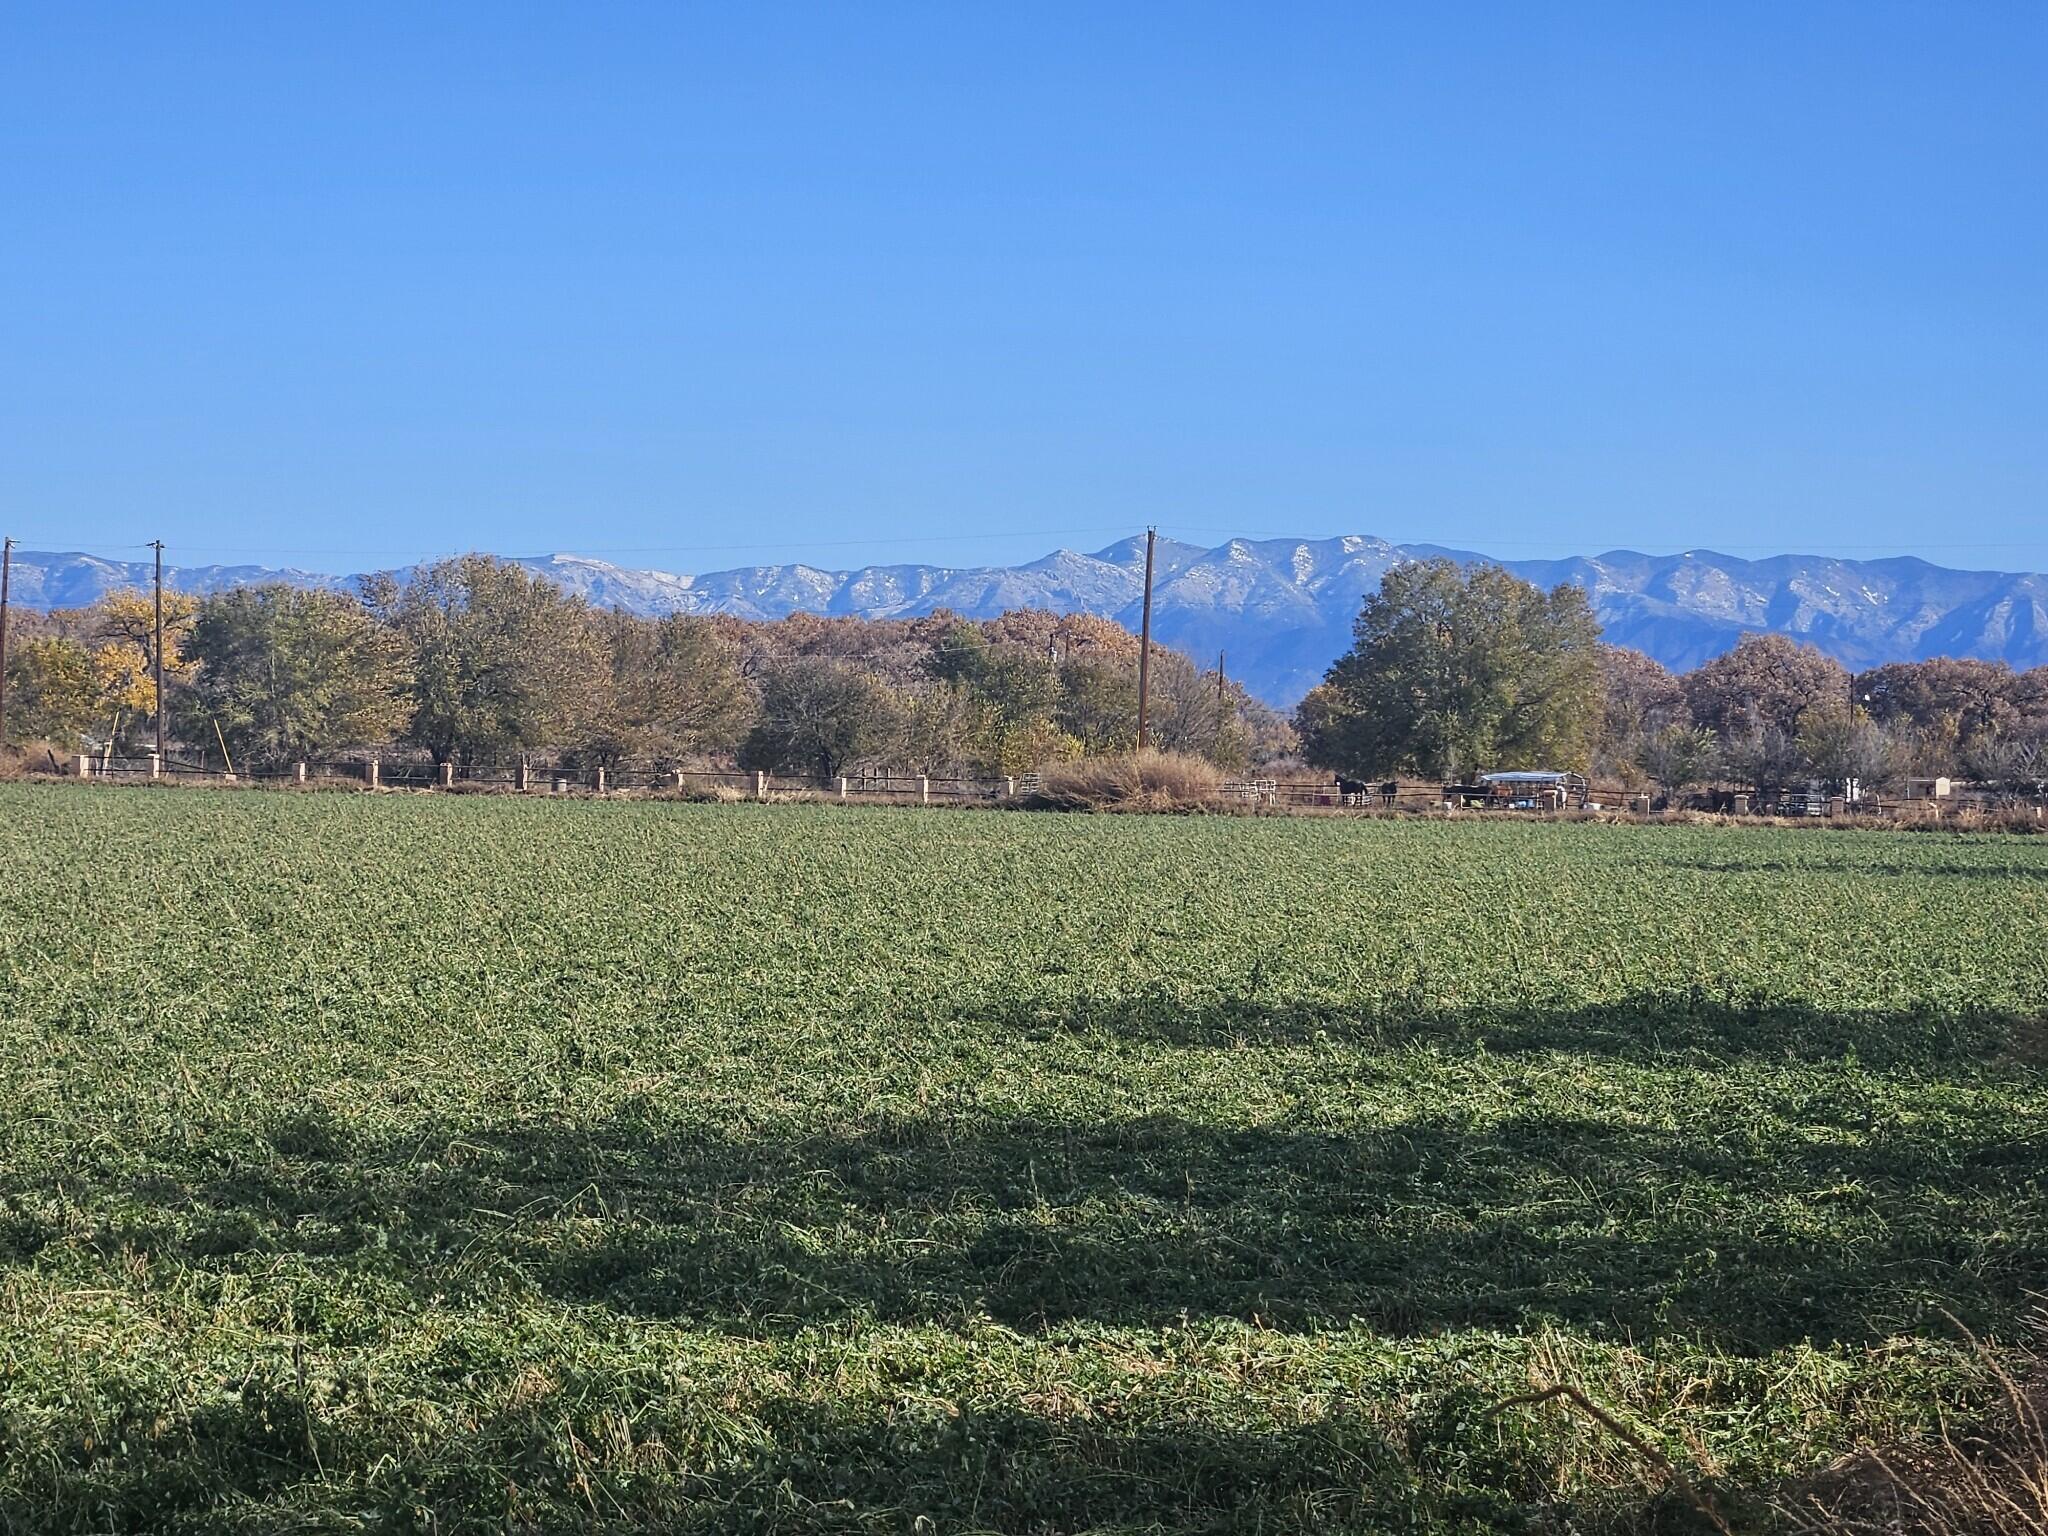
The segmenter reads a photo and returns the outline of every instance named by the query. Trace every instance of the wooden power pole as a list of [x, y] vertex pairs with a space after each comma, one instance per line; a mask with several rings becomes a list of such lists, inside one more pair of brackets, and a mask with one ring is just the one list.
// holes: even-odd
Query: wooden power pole
[[155, 748], [159, 769], [165, 760], [165, 734], [163, 674], [163, 543], [160, 539], [153, 542], [155, 555], [154, 614], [154, 640], [152, 656], [155, 714]]
[[6, 647], [11, 575], [11, 552], [15, 541], [10, 537], [0, 540], [0, 748], [4, 748], [6, 737]]
[[1156, 529], [1148, 528], [1147, 534], [1141, 626], [1141, 652], [1139, 670], [1137, 744], [1141, 752], [1148, 744], [1148, 721], [1151, 618]]

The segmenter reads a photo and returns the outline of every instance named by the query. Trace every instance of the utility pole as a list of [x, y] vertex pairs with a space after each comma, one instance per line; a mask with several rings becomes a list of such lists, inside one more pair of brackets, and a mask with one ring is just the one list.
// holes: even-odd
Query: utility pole
[[0, 541], [0, 749], [4, 749], [6, 737], [6, 644], [11, 575], [11, 553], [15, 541], [11, 536]]
[[1148, 720], [1151, 618], [1156, 529], [1148, 528], [1147, 532], [1141, 629], [1141, 652], [1139, 670], [1137, 745], [1142, 752], [1148, 744]]
[[163, 540], [153, 541], [155, 556], [154, 611], [154, 642], [152, 654], [155, 712], [155, 749], [159, 767], [165, 760], [165, 734], [163, 676]]
[[1226, 652], [1220, 648], [1217, 669], [1218, 682], [1217, 687], [1217, 748], [1220, 753], [1223, 743], [1227, 713], [1226, 675], [1225, 670]]

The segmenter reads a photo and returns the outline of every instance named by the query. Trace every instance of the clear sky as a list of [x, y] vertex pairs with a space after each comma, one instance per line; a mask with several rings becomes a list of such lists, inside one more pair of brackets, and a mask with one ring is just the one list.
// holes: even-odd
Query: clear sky
[[113, 552], [160, 534], [180, 564], [243, 559], [342, 570], [461, 548], [585, 552], [682, 571], [781, 559], [1011, 561], [1157, 524], [1179, 537], [1367, 532], [1529, 556], [1614, 548], [1917, 553], [1949, 564], [2048, 570], [2048, 5], [2028, 4], [1487, 5], [479, 4], [11, 5], [0, 33], [0, 527], [34, 546]]

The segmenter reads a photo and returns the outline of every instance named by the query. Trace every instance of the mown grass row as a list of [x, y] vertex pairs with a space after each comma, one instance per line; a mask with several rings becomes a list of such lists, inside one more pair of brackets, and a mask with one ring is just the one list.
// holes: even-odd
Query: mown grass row
[[17, 1529], [912, 1529], [1692, 1529], [1644, 1459], [1561, 1405], [1493, 1411], [1532, 1385], [1570, 1380], [1703, 1473], [1726, 1509], [1752, 1524], [1778, 1478], [1982, 1402], [1990, 1387], [1944, 1315], [2010, 1336], [2048, 1269], [2041, 1032], [2048, 977], [2048, 854], [2033, 840], [1522, 824], [1118, 819], [357, 797], [123, 796], [49, 785], [0, 792], [0, 1089], [12, 1111], [0, 1157], [0, 1520]]

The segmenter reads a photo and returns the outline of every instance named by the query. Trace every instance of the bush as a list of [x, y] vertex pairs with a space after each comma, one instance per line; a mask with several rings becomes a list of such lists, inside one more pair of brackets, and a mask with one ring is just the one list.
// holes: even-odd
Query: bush
[[41, 741], [0, 746], [0, 779], [18, 779], [40, 774], [63, 774], [76, 757], [58, 753], [53, 744]]
[[1184, 811], [1208, 808], [1220, 804], [1223, 774], [1204, 758], [1149, 749], [1138, 752], [1091, 758], [1051, 765], [1042, 770], [1040, 786], [1031, 802], [1036, 807], [1061, 810]]

